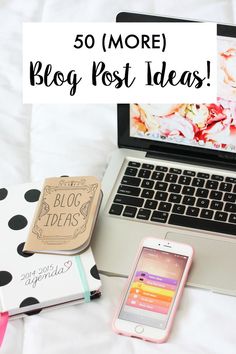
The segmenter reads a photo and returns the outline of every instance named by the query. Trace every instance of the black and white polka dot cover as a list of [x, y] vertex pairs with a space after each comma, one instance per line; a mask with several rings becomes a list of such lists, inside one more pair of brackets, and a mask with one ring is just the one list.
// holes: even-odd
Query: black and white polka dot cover
[[[24, 245], [34, 213], [43, 183], [35, 183], [12, 186], [7, 188], [0, 188], [0, 286], [1, 312], [8, 312], [12, 318], [22, 315], [29, 315], [39, 313], [42, 309], [61, 304], [79, 302], [84, 300], [84, 285], [81, 280], [77, 262], [75, 256], [64, 256], [30, 253], [23, 252]], [[81, 263], [86, 275], [88, 285], [91, 299], [98, 297], [100, 294], [101, 283], [93, 255], [89, 247], [80, 257]]]

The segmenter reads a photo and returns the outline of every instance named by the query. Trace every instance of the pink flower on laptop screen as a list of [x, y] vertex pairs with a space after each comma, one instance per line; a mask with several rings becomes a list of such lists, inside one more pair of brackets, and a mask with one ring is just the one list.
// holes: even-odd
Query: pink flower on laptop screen
[[189, 104], [167, 105], [141, 105], [137, 104], [131, 105], [131, 135], [155, 140], [164, 139], [174, 142], [186, 143], [192, 145], [200, 144], [209, 147], [225, 148], [229, 145], [236, 145], [235, 128], [236, 124], [235, 120], [236, 114], [236, 104], [231, 101], [227, 101], [218, 97], [217, 104]]
[[234, 88], [236, 88], [236, 48], [235, 48], [232, 47], [220, 53], [221, 61], [221, 70], [223, 71], [224, 75], [224, 81], [227, 85], [228, 84]]
[[236, 152], [236, 42], [235, 38], [230, 38], [218, 37], [217, 43], [218, 47], [218, 58], [217, 62], [218, 78], [218, 94], [217, 103], [210, 104], [135, 104], [131, 105], [130, 132], [131, 136], [160, 141], [184, 144], [191, 146], [200, 146], [208, 148], [225, 149]]

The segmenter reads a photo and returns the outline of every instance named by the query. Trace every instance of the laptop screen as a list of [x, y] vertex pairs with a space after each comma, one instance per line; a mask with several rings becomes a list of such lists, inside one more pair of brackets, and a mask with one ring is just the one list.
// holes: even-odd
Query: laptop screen
[[187, 104], [130, 104], [130, 137], [153, 140], [154, 141], [165, 142], [222, 151], [236, 153], [236, 39], [228, 37], [218, 36], [218, 92], [217, 103]]

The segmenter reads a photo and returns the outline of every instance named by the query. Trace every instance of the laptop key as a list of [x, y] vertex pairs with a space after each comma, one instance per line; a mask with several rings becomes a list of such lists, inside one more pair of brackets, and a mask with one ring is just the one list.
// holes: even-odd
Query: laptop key
[[173, 194], [175, 193], [171, 194], [170, 193], [168, 201], [174, 203], [178, 204], [179, 203], [180, 203], [182, 196], [179, 194]]
[[192, 195], [190, 196], [194, 195], [195, 189], [195, 188], [187, 186], [184, 186], [182, 192], [182, 194], [187, 195]]
[[139, 196], [140, 192], [141, 192], [141, 188], [134, 187], [125, 185], [120, 185], [118, 190], [117, 193], [122, 194], [130, 195], [135, 196]]
[[191, 196], [184, 196], [182, 203], [186, 205], [188, 205], [193, 206], [195, 202], [196, 198]]
[[157, 201], [152, 200], [148, 199], [147, 199], [145, 203], [144, 208], [152, 209], [156, 209], [157, 205]]
[[141, 197], [146, 198], [151, 198], [149, 199], [153, 198], [154, 192], [153, 190], [147, 189], [143, 189], [141, 196]]
[[164, 192], [161, 192], [157, 191], [154, 198], [155, 200], [166, 201], [167, 197], [168, 197], [168, 193]]
[[186, 215], [193, 216], [197, 217], [199, 213], [200, 209], [195, 207], [188, 207], [186, 213]]
[[226, 203], [225, 206], [224, 210], [228, 212], [235, 213], [236, 211], [236, 204], [230, 203]]
[[188, 185], [191, 183], [191, 177], [187, 176], [180, 176], [178, 182], [179, 184]]
[[224, 177], [220, 175], [215, 175], [214, 173], [211, 177], [212, 180], [221, 181], [223, 181]]
[[126, 206], [123, 213], [123, 216], [134, 218], [137, 211], [137, 208], [128, 206]]
[[151, 173], [151, 171], [146, 169], [140, 169], [138, 175], [138, 177], [147, 178], [149, 178]]
[[145, 209], [140, 208], [136, 217], [138, 218], [136, 219], [148, 220], [150, 216], [151, 212], [151, 210]]
[[156, 168], [156, 172], [157, 171], [167, 172], [168, 170], [169, 169], [165, 166], [156, 166], [155, 170]]
[[200, 216], [202, 218], [211, 219], [213, 215], [213, 211], [208, 209], [202, 209]]
[[154, 169], [154, 165], [145, 163], [143, 163], [142, 166], [142, 168], [147, 169], [153, 170]]
[[196, 194], [197, 197], [207, 198], [209, 193], [210, 192], [206, 189], [198, 188]]
[[116, 204], [112, 204], [112, 205], [109, 211], [109, 214], [117, 215], [121, 215], [123, 209], [123, 205]]
[[177, 204], [173, 206], [172, 212], [175, 213], [180, 214], [184, 214], [186, 208], [187, 207], [183, 205], [179, 205]]
[[114, 199], [114, 203], [128, 205], [133, 206], [142, 207], [143, 203], [144, 203], [144, 199], [143, 198], [139, 198], [123, 195], [121, 195], [117, 194]]
[[236, 200], [236, 195], [234, 194], [229, 193], [225, 193], [224, 197], [224, 201], [229, 202], [230, 202], [234, 203]]
[[144, 189], [145, 188], [152, 189], [154, 184], [154, 181], [146, 179], [144, 179], [141, 185]]
[[168, 191], [171, 192], [175, 193], [179, 193], [181, 191], [181, 187], [183, 187], [177, 184], [170, 184], [169, 187]]
[[230, 214], [229, 221], [231, 223], [236, 223], [236, 214]]
[[215, 214], [214, 219], [217, 220], [222, 221], [226, 221], [227, 219], [228, 214], [224, 212], [219, 212], [218, 210]]
[[184, 170], [183, 175], [194, 177], [196, 174], [196, 172], [194, 171], [188, 170]]
[[210, 196], [209, 195], [210, 199], [221, 200], [223, 195], [223, 193], [219, 191], [213, 191], [215, 190], [211, 191]]
[[182, 172], [182, 170], [180, 169], [174, 168], [170, 168], [169, 172], [172, 173], [177, 174], [181, 174]]
[[168, 182], [175, 183], [177, 180], [178, 176], [176, 174], [168, 173], [165, 178], [165, 181]]
[[139, 186], [141, 181], [141, 178], [132, 177], [124, 176], [122, 179], [121, 184], [129, 185], [134, 186]]
[[198, 198], [196, 205], [197, 206], [203, 208], [207, 208], [209, 204], [209, 200], [207, 199], [202, 198]]
[[192, 186], [197, 187], [203, 187], [205, 182], [205, 180], [200, 178], [193, 178], [192, 182]]
[[155, 187], [153, 187], [157, 190], [164, 191], [166, 191], [168, 184], [163, 182], [156, 182]]
[[219, 184], [217, 181], [209, 180], [206, 182], [206, 186], [205, 187], [209, 189], [217, 189]]
[[225, 181], [231, 183], [236, 184], [236, 178], [232, 177], [227, 177], [226, 176]]
[[162, 172], [154, 171], [152, 174], [151, 179], [162, 181], [164, 177], [164, 173]]
[[165, 212], [157, 211], [153, 211], [151, 218], [151, 221], [155, 222], [159, 222], [164, 223], [166, 222], [169, 214]]
[[218, 188], [222, 191], [229, 192], [231, 192], [232, 188], [232, 184], [231, 183], [227, 183], [223, 182], [221, 184], [220, 182], [220, 187]]
[[206, 173], [203, 173], [199, 172], [198, 174], [197, 172], [197, 177], [207, 179], [209, 179], [210, 175]]
[[136, 176], [138, 169], [136, 168], [131, 167], [127, 167], [124, 174], [127, 175], [132, 176]]
[[[171, 214], [168, 223], [172, 225], [180, 226], [204, 230], [215, 232], [223, 233], [231, 235], [236, 235], [236, 227], [233, 227], [232, 224], [228, 223], [215, 221], [206, 219], [201, 219], [198, 217], [193, 217], [182, 215], [175, 214]], [[235, 219], [234, 223], [236, 223], [236, 216], [234, 213], [235, 217], [230, 218], [232, 219], [230, 220]]]
[[163, 211], [170, 211], [172, 204], [170, 203], [164, 202], [160, 202], [158, 209], [158, 210]]
[[141, 163], [134, 161], [129, 161], [128, 166], [133, 167], [139, 168], [141, 165]]
[[[222, 210], [223, 208], [223, 202], [213, 200], [210, 205], [210, 209], [217, 210]], [[232, 211], [233, 213], [233, 210]]]

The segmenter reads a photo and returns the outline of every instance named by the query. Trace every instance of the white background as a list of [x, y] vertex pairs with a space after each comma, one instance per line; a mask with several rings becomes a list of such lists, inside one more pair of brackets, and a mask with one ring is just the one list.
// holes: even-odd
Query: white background
[[[36, 24], [24, 24], [23, 49], [23, 103], [123, 103], [130, 102], [163, 103], [193, 103], [216, 102], [216, 25], [212, 23], [109, 23], [88, 23], [54, 24], [50, 23]], [[160, 71], [162, 66], [162, 61], [167, 61], [166, 76], [168, 79], [168, 72], [175, 70], [177, 74], [173, 82], [177, 82], [184, 71], [199, 71], [201, 77], [207, 76], [207, 60], [211, 60], [211, 71], [210, 86], [206, 85], [209, 80], [205, 79], [202, 88], [196, 89], [194, 84], [191, 88], [180, 84], [176, 86], [166, 85], [163, 89], [160, 85], [147, 86], [147, 66], [144, 61], [151, 61], [152, 73]], [[123, 40], [130, 34], [134, 34], [141, 38], [142, 34], [148, 35], [165, 33], [166, 39], [166, 50], [162, 53], [162, 38], [160, 42], [161, 49], [154, 49], [142, 48], [140, 44], [136, 49], [122, 48], [113, 48], [104, 52], [102, 48], [102, 33], [111, 34], [117, 39], [121, 33]], [[30, 61], [36, 63], [39, 59], [44, 65], [39, 73], [43, 75], [47, 64], [52, 64], [52, 71], [48, 78], [51, 83], [55, 71], [61, 71], [66, 78], [70, 70], [75, 70], [78, 79], [82, 77], [74, 96], [70, 96], [71, 87], [68, 83], [58, 86], [52, 84], [49, 88], [44, 85], [31, 86], [29, 78]], [[92, 85], [92, 65], [94, 60], [98, 64], [101, 60], [106, 64], [105, 71], [113, 72], [118, 69], [120, 77], [124, 77], [124, 67], [127, 62], [131, 66], [129, 83], [135, 76], [136, 78], [132, 86], [128, 88], [124, 85], [120, 88], [115, 88], [115, 82], [109, 86], [103, 85], [100, 74], [97, 80], [97, 86]], [[92, 34], [96, 40], [93, 48], [89, 49], [84, 45], [81, 49], [74, 48], [76, 34]], [[128, 42], [135, 44], [134, 38]]]
[[[230, 23], [236, 23], [236, 1], [232, 0], [73, 0], [5, 0], [0, 3], [0, 51], [1, 55], [0, 66], [0, 180], [1, 186], [32, 181], [37, 181], [49, 176], [70, 175], [95, 175], [102, 178], [111, 152], [117, 148], [116, 128], [117, 124], [117, 105], [68, 105], [64, 104], [46, 105], [22, 105], [22, 22], [81, 22], [114, 21], [118, 12], [126, 11]], [[92, 303], [69, 307], [10, 322], [0, 353], [5, 354], [122, 354], [235, 354], [236, 298], [199, 289], [187, 287], [184, 292], [171, 335], [167, 343], [161, 345], [157, 345], [114, 334], [111, 329], [111, 320], [125, 282], [122, 278], [102, 276], [102, 297]]]

